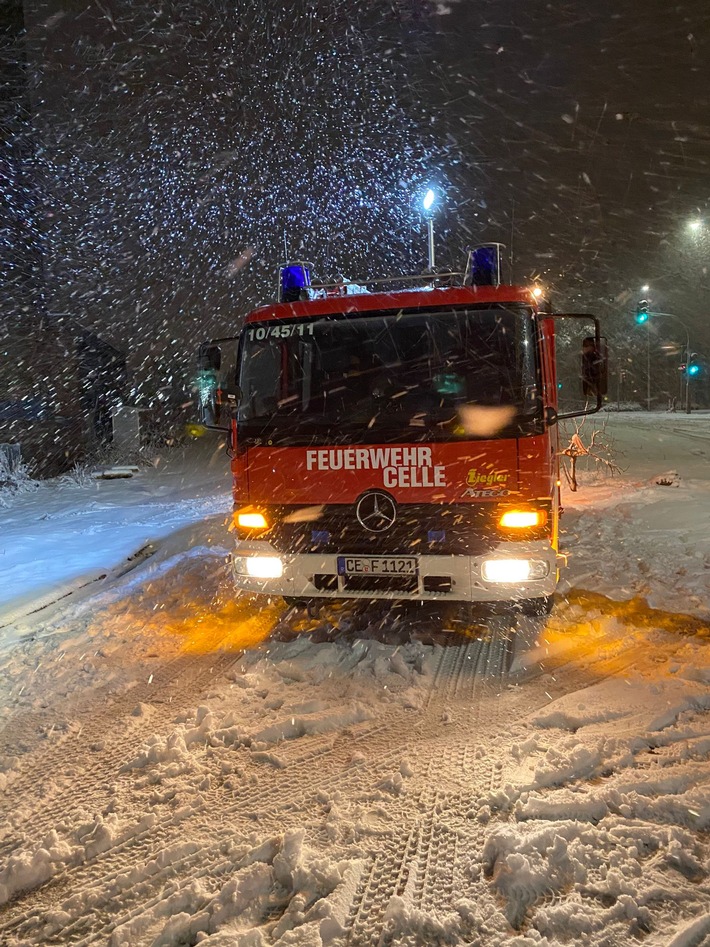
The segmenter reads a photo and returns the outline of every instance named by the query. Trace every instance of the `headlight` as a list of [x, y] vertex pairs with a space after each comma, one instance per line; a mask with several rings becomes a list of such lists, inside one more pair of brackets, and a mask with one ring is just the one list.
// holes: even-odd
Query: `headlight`
[[508, 510], [501, 515], [499, 522], [499, 526], [507, 529], [520, 529], [531, 528], [544, 525], [547, 518], [545, 511], [539, 510]]
[[234, 569], [239, 574], [263, 579], [276, 578], [280, 578], [283, 573], [283, 565], [281, 559], [276, 556], [244, 556], [234, 558]]
[[481, 569], [482, 578], [488, 582], [495, 583], [518, 584], [533, 580], [545, 578], [549, 573], [550, 567], [548, 562], [540, 560], [514, 559], [492, 559], [483, 561]]
[[235, 512], [234, 516], [235, 524], [242, 529], [256, 529], [261, 530], [269, 528], [269, 524], [264, 514], [251, 510], [243, 510]]

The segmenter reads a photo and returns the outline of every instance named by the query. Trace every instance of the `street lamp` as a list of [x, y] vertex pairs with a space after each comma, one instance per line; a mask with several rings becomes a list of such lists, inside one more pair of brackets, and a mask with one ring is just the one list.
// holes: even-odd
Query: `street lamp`
[[434, 231], [433, 222], [434, 210], [434, 206], [436, 199], [435, 191], [431, 188], [429, 188], [423, 198], [422, 203], [425, 218], [427, 223], [428, 241], [428, 270], [433, 273], [435, 264]]
[[696, 233], [701, 229], [702, 225], [702, 221], [698, 219], [694, 219], [689, 221], [687, 226], [690, 231]]

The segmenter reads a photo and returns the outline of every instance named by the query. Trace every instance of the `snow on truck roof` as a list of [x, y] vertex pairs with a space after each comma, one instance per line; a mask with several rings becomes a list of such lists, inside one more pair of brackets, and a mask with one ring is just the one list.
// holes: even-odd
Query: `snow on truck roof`
[[286, 320], [339, 313], [357, 313], [387, 310], [408, 310], [456, 305], [496, 303], [511, 303], [529, 305], [537, 308], [537, 301], [529, 287], [511, 286], [486, 286], [407, 289], [375, 293], [364, 293], [303, 300], [287, 303], [273, 303], [264, 305], [250, 312], [245, 319], [246, 324], [263, 321], [282, 319]]

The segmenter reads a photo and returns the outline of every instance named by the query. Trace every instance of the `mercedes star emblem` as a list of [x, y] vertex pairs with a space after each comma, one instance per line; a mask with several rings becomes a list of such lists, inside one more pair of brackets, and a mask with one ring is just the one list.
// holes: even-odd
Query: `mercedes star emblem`
[[356, 514], [358, 522], [369, 531], [378, 533], [386, 531], [392, 527], [396, 519], [396, 508], [394, 500], [387, 494], [382, 492], [371, 492], [362, 496], [356, 504]]

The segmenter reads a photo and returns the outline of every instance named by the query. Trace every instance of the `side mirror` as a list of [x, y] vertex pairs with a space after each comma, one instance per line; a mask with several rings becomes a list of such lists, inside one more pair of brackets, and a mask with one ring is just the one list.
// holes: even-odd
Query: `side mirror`
[[596, 398], [598, 395], [603, 396], [607, 394], [608, 386], [608, 352], [606, 338], [589, 336], [584, 339], [582, 348], [581, 365], [582, 394], [586, 397]]
[[219, 346], [211, 344], [207, 344], [200, 347], [198, 355], [198, 366], [200, 371], [219, 371], [221, 367], [221, 350]]
[[[565, 419], [585, 416], [601, 410], [608, 385], [608, 356], [606, 339], [601, 336], [599, 320], [591, 314], [565, 313], [540, 313], [539, 318], [543, 321], [554, 321], [554, 335], [551, 346], [555, 354], [557, 385], [556, 400], [557, 404], [554, 420], [545, 419], [548, 424]], [[583, 338], [581, 352], [579, 347], [580, 329], [583, 325]]]

